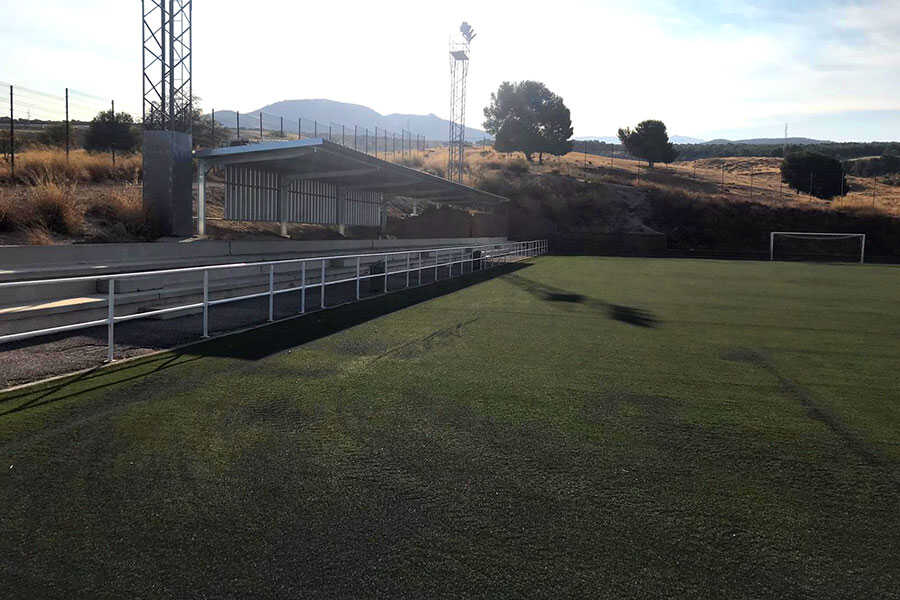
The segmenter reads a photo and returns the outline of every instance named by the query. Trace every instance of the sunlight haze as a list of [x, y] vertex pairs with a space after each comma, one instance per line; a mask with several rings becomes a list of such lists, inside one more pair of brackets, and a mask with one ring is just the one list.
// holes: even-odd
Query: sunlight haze
[[[900, 140], [900, 1], [866, 2], [655, 2], [523, 2], [515, 3], [457, 2], [450, 5], [404, 1], [308, 3], [261, 0], [255, 3], [201, 0], [194, 3], [194, 89], [205, 109], [250, 111], [283, 99], [323, 98], [366, 105], [382, 113], [434, 114], [449, 117], [447, 43], [464, 19], [479, 32], [473, 45], [466, 124], [481, 129], [483, 108], [503, 80], [536, 79], [563, 97], [571, 112], [576, 136], [611, 136], [621, 127], [649, 118], [663, 119], [672, 134], [708, 139], [782, 136], [785, 122], [791, 123], [790, 135], [833, 140]], [[141, 73], [139, 2], [80, 0], [78, 6], [59, 0], [26, 3], [1, 0], [4, 18], [0, 25], [1, 81], [60, 96], [66, 86], [102, 97], [114, 97], [121, 109], [139, 113]]]

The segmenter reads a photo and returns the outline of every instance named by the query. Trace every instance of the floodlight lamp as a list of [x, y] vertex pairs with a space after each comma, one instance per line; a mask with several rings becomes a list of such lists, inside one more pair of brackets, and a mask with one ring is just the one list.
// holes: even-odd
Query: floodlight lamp
[[460, 27], [460, 31], [467, 43], [470, 43], [477, 35], [474, 30], [467, 22], [463, 22]]

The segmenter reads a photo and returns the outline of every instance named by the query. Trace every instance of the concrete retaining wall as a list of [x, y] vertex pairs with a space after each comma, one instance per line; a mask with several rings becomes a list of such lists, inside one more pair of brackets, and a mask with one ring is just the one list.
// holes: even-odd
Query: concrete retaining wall
[[374, 252], [395, 248], [409, 248], [491, 244], [503, 242], [506, 238], [451, 238], [443, 239], [367, 240], [280, 241], [195, 241], [180, 243], [89, 244], [64, 246], [0, 246], [0, 282], [44, 277], [70, 276], [75, 273], [92, 274], [115, 272], [125, 266], [137, 270], [257, 260], [278, 259], [284, 257]]

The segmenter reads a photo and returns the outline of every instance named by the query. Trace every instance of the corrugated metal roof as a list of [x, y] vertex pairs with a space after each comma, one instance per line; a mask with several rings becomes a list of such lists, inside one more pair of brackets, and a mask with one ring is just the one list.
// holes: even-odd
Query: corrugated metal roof
[[438, 203], [454, 203], [474, 205], [495, 205], [509, 201], [506, 198], [447, 180], [427, 173], [389, 162], [319, 138], [312, 138], [286, 142], [276, 142], [196, 151], [195, 156], [209, 167], [224, 166], [249, 167], [280, 175], [291, 179], [319, 181], [337, 185], [348, 191], [363, 191], [425, 200]]

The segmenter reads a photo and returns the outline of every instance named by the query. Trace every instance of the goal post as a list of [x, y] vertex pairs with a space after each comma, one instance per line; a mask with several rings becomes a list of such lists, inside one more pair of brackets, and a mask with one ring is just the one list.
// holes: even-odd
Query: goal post
[[775, 242], [778, 237], [793, 239], [824, 241], [833, 241], [853, 239], [859, 240], [860, 247], [859, 252], [859, 264], [865, 263], [866, 234], [862, 233], [834, 233], [812, 232], [770, 232], [770, 261], [775, 261]]

